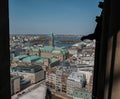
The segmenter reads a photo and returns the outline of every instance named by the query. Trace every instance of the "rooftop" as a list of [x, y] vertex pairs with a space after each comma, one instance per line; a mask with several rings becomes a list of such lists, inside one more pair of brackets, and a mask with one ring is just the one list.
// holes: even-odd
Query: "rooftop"
[[10, 74], [11, 80], [13, 80], [21, 77], [19, 76], [14, 74]]
[[60, 59], [55, 58], [51, 58], [50, 61], [50, 63], [53, 63], [59, 60]]
[[22, 60], [26, 60], [30, 61], [34, 60], [39, 59], [39, 56], [29, 56], [25, 58]]
[[29, 92], [25, 94], [18, 98], [21, 99], [45, 99], [46, 93], [46, 86], [40, 86], [36, 88], [37, 89], [32, 90]]
[[32, 48], [31, 50], [34, 52], [39, 52], [40, 48]]
[[56, 74], [56, 68], [51, 68], [53, 69], [49, 69], [46, 73], [47, 74], [52, 73]]
[[39, 63], [44, 63], [44, 58], [40, 58], [34, 62], [39, 62], [37, 63], [41, 62]]
[[[65, 48], [55, 47], [49, 46], [45, 46], [40, 48], [41, 52], [46, 52], [58, 54], [63, 53], [64, 54], [68, 53], [68, 50]], [[37, 50], [37, 49], [36, 48], [36, 50]]]
[[23, 66], [11, 67], [12, 70], [16, 72], [22, 72], [33, 73], [43, 70], [42, 67], [43, 66], [33, 65], [31, 66]]
[[61, 50], [53, 50], [52, 53], [59, 54], [61, 53]]
[[45, 46], [41, 48], [40, 47], [41, 52], [52, 52], [53, 49], [55, 49], [51, 46]]
[[22, 59], [27, 57], [29, 55], [19, 55], [13, 58], [19, 59]]
[[77, 72], [73, 72], [69, 75], [68, 80], [77, 81], [75, 82], [80, 82], [86, 79], [85, 75], [83, 73]]
[[89, 57], [91, 56], [87, 57], [81, 57], [83, 60], [94, 61], [94, 57]]

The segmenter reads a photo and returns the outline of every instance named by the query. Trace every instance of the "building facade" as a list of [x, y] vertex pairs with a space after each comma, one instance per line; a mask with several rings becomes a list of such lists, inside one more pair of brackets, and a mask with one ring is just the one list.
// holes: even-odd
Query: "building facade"
[[15, 75], [11, 74], [11, 81], [10, 79], [11, 85], [11, 95], [12, 95], [20, 91], [20, 76]]
[[56, 91], [61, 93], [65, 93], [66, 95], [67, 91], [67, 80], [69, 75], [74, 71], [75, 71], [77, 70], [71, 67], [73, 66], [69, 66], [71, 65], [66, 61], [67, 62], [62, 62], [60, 66], [57, 67], [56, 74]]
[[14, 73], [16, 73], [21, 76], [22, 76], [26, 79], [31, 80], [31, 83], [36, 83], [44, 79], [44, 72], [41, 66], [26, 66], [28, 67], [24, 66], [18, 66], [16, 67], [11, 67], [11, 71]]
[[55, 89], [56, 81], [56, 69], [55, 68], [53, 69], [49, 69], [46, 73], [46, 85], [51, 88], [54, 89]]
[[67, 95], [69, 96], [73, 96], [73, 93], [75, 89], [86, 87], [85, 86], [86, 79], [84, 74], [77, 72], [72, 72], [69, 76], [67, 80]]

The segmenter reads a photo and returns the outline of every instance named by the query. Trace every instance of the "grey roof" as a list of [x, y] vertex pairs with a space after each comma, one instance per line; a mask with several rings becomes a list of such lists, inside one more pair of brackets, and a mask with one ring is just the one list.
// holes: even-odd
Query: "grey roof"
[[33, 73], [43, 70], [42, 67], [42, 66], [35, 65], [33, 66], [22, 66], [12, 67], [11, 69], [14, 71], [18, 72], [22, 72]]

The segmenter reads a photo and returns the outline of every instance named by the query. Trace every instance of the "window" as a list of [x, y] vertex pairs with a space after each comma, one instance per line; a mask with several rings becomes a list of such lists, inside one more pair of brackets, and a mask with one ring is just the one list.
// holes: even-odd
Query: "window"
[[86, 63], [87, 63], [87, 62], [86, 61]]

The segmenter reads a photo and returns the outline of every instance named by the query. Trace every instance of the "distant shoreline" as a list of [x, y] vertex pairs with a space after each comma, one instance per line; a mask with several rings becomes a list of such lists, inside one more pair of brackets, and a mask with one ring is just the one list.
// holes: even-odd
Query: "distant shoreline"
[[[84, 36], [81, 34], [54, 34], [54, 36], [58, 37], [56, 36], [60, 37], [64, 37], [67, 36], [67, 37], [80, 36]], [[48, 36], [51, 34], [26, 34], [28, 33], [24, 34], [10, 34], [10, 36], [14, 36], [15, 35], [15, 36], [20, 35], [18, 36], [22, 35], [21, 36], [23, 35], [28, 36], [41, 36], [41, 35], [45, 36], [49, 35]]]

